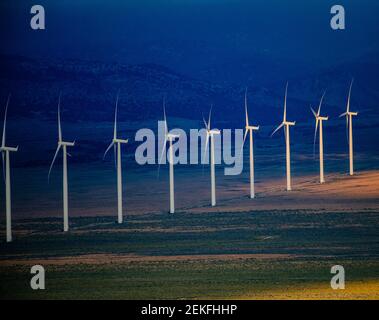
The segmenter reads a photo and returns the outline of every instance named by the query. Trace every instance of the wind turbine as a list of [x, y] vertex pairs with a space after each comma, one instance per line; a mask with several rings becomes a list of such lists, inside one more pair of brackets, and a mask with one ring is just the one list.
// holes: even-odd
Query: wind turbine
[[121, 144], [125, 144], [128, 143], [128, 139], [125, 140], [117, 138], [117, 111], [118, 107], [119, 93], [117, 94], [115, 110], [114, 129], [114, 133], [113, 138], [110, 144], [106, 150], [104, 154], [103, 159], [104, 159], [108, 151], [113, 147], [114, 147], [114, 151], [115, 157], [115, 159], [117, 154], [116, 166], [117, 164], [117, 184], [118, 206], [118, 222], [120, 225], [123, 221], [122, 198], [122, 179], [121, 156]]
[[353, 162], [353, 143], [352, 122], [352, 117], [358, 115], [358, 112], [351, 112], [350, 109], [350, 102], [351, 92], [353, 81], [355, 79], [352, 79], [349, 90], [348, 98], [347, 103], [347, 107], [346, 112], [341, 114], [339, 117], [347, 116], [346, 117], [346, 124], [349, 134], [349, 171], [350, 175], [354, 175]]
[[286, 166], [287, 186], [287, 191], [291, 191], [291, 177], [290, 156], [290, 142], [289, 127], [295, 125], [295, 122], [291, 122], [287, 121], [286, 116], [287, 90], [288, 92], [288, 82], [287, 82], [285, 91], [284, 108], [283, 122], [275, 129], [271, 135], [272, 137], [280, 128], [284, 127], [284, 131], [286, 142]]
[[174, 213], [175, 211], [174, 182], [174, 157], [173, 151], [172, 144], [175, 139], [179, 138], [179, 134], [175, 134], [169, 133], [165, 109], [165, 98], [163, 101], [164, 123], [164, 142], [160, 159], [159, 164], [159, 166], [162, 161], [163, 157], [166, 153], [166, 145], [168, 141], [169, 143], [169, 176], [170, 184], [169, 182], [170, 188], [170, 213]]
[[323, 99], [325, 95], [325, 91], [321, 98], [318, 109], [317, 114], [313, 108], [311, 108], [311, 110], [316, 120], [314, 138], [314, 151], [315, 149], [316, 138], [318, 127], [319, 124], [319, 152], [320, 172], [320, 183], [324, 183], [325, 182], [324, 175], [324, 170], [323, 149], [323, 121], [324, 121], [328, 120], [328, 116], [320, 116], [321, 104], [322, 106]]
[[10, 99], [10, 94], [7, 100], [5, 111], [3, 128], [2, 143], [0, 149], [0, 151], [2, 154], [3, 171], [5, 179], [6, 199], [6, 242], [12, 242], [11, 217], [11, 195], [10, 172], [10, 152], [17, 152], [19, 147], [6, 147], [6, 129], [7, 111]]
[[253, 126], [249, 125], [249, 120], [247, 102], [247, 89], [246, 87], [245, 94], [245, 113], [246, 119], [245, 132], [242, 147], [241, 154], [242, 152], [243, 148], [248, 132], [250, 135], [250, 186], [250, 197], [252, 200], [255, 196], [254, 179], [254, 160], [253, 135], [253, 131], [259, 130], [259, 126]]
[[220, 131], [217, 129], [211, 129], [211, 117], [212, 105], [209, 112], [209, 115], [208, 122], [206, 122], [203, 116], [203, 121], [205, 126], [206, 132], [206, 142], [204, 151], [204, 155], [203, 159], [205, 159], [205, 155], [207, 151], [209, 138], [210, 138], [211, 142], [210, 146], [211, 160], [210, 164], [211, 168], [211, 205], [214, 206], [216, 205], [216, 201], [215, 180], [215, 148], [214, 135], [219, 135]]
[[48, 173], [48, 179], [50, 178], [50, 174], [55, 161], [61, 147], [63, 150], [63, 213], [64, 227], [64, 231], [67, 232], [69, 228], [68, 221], [68, 192], [67, 169], [67, 147], [71, 147], [75, 145], [75, 141], [73, 142], [67, 142], [63, 141], [62, 136], [61, 124], [60, 117], [60, 107], [61, 95], [59, 95], [58, 106], [58, 145]]

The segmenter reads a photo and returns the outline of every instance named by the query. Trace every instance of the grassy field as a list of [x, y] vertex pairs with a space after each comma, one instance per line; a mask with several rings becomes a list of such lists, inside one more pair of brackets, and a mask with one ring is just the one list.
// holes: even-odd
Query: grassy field
[[[61, 233], [62, 219], [45, 218], [15, 221], [15, 242], [8, 244], [2, 243], [0, 247], [0, 298], [5, 299], [11, 298], [54, 299], [197, 299], [205, 298], [262, 299], [379, 299], [379, 214], [375, 212], [337, 212], [333, 213], [303, 210], [228, 213], [210, 213], [150, 214], [127, 217], [126, 223], [120, 226], [110, 217], [71, 218], [71, 231], [66, 234]], [[30, 266], [41, 263], [46, 269], [46, 291], [34, 291], [30, 289]], [[346, 290], [332, 290], [330, 286], [330, 268], [336, 264], [343, 265], [346, 273]]]

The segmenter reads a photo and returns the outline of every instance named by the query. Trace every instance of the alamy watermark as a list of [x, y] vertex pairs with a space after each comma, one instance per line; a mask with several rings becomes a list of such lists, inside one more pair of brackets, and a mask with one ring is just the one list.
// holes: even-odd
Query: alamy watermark
[[41, 5], [33, 5], [30, 10], [30, 13], [33, 15], [30, 21], [30, 27], [34, 30], [44, 30], [45, 28], [45, 10], [43, 6]]
[[345, 28], [345, 10], [343, 6], [341, 5], [333, 5], [331, 8], [330, 13], [333, 15], [330, 22], [330, 25], [333, 30], [344, 30]]
[[[172, 143], [173, 159], [173, 164], [189, 164], [193, 165], [200, 164], [209, 164], [211, 146], [211, 140], [207, 140], [207, 129], [190, 129], [189, 136], [184, 130], [175, 128], [168, 132], [180, 136]], [[244, 129], [222, 129], [220, 135], [215, 135], [213, 139], [214, 143], [215, 160], [215, 164], [225, 164], [224, 175], [240, 175], [243, 169], [243, 160], [242, 153]], [[153, 164], [165, 164], [170, 161], [170, 147], [164, 150], [165, 134], [165, 121], [158, 121], [158, 138], [153, 130], [146, 128], [139, 129], [136, 133], [134, 140], [141, 143], [137, 148], [135, 154], [135, 160], [140, 165]], [[164, 156], [160, 158], [162, 152]]]
[[345, 271], [343, 266], [339, 265], [333, 265], [330, 271], [332, 273], [330, 274], [335, 274], [331, 279], [330, 284], [331, 288], [335, 290], [340, 289], [345, 289]]
[[[332, 6], [329, 13], [333, 15], [330, 21], [330, 27], [334, 30], [345, 30], [345, 8], [341, 5], [337, 4]], [[30, 25], [33, 30], [45, 30], [45, 8], [41, 5], [36, 4], [31, 7], [30, 12], [33, 15], [30, 21]]]
[[45, 290], [45, 270], [43, 266], [39, 265], [33, 265], [31, 269], [30, 273], [35, 275], [30, 279], [30, 285], [33, 290]]

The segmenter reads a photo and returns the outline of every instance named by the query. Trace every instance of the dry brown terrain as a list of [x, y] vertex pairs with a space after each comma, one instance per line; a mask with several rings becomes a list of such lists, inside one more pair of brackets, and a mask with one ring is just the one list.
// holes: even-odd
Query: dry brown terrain
[[44, 265], [79, 265], [77, 264], [90, 265], [119, 264], [125, 264], [133, 262], [169, 262], [186, 261], [199, 262], [204, 261], [208, 262], [217, 261], [234, 261], [252, 259], [262, 260], [279, 259], [288, 259], [296, 255], [282, 254], [223, 254], [201, 255], [183, 255], [161, 256], [146, 256], [131, 254], [124, 255], [110, 254], [87, 254], [89, 255], [70, 256], [54, 258], [38, 259], [24, 259], [0, 260], [0, 266], [13, 266], [26, 265], [26, 266], [39, 264]]
[[[379, 171], [358, 172], [353, 176], [334, 174], [326, 175], [326, 184], [320, 184], [317, 177], [312, 176], [298, 177], [293, 178], [293, 189], [290, 193], [285, 190], [285, 179], [257, 182], [256, 185], [256, 198], [252, 200], [248, 198], [249, 191], [249, 187], [248, 183], [231, 185], [231, 181], [217, 188], [218, 198], [218, 206], [214, 208], [207, 208], [207, 211], [228, 211], [233, 212], [251, 210], [281, 210], [306, 209], [336, 211], [353, 210], [379, 210]], [[204, 207], [194, 206], [187, 206], [184, 211], [195, 212], [199, 212], [204, 211]], [[202, 201], [207, 204], [207, 199]]]

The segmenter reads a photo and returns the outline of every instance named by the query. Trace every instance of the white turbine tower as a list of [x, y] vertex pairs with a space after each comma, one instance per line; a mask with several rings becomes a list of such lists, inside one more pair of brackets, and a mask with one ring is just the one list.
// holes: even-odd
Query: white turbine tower
[[255, 198], [254, 174], [254, 158], [253, 137], [253, 131], [259, 130], [259, 126], [253, 126], [249, 125], [249, 120], [247, 102], [247, 88], [245, 91], [245, 111], [246, 121], [245, 132], [242, 146], [241, 155], [242, 153], [244, 144], [248, 133], [250, 134], [250, 154], [249, 158], [250, 162], [250, 197], [251, 199]]
[[324, 183], [325, 182], [324, 175], [324, 169], [323, 148], [323, 121], [324, 121], [328, 120], [328, 116], [320, 116], [321, 104], [322, 106], [323, 99], [325, 95], [325, 91], [321, 98], [318, 109], [317, 114], [313, 108], [311, 108], [311, 110], [316, 120], [314, 138], [314, 153], [315, 151], [315, 146], [318, 127], [319, 125], [319, 153], [320, 173], [320, 183]]
[[168, 141], [169, 143], [169, 171], [170, 205], [170, 213], [174, 213], [175, 211], [175, 207], [174, 184], [174, 156], [173, 151], [172, 144], [175, 139], [179, 138], [179, 135], [175, 134], [169, 133], [166, 115], [165, 108], [165, 98], [163, 101], [164, 123], [164, 142], [160, 159], [159, 164], [159, 165], [162, 163], [163, 157], [166, 153], [166, 145]]
[[220, 131], [217, 129], [211, 129], [211, 116], [212, 108], [211, 106], [209, 113], [208, 123], [205, 120], [203, 116], [203, 121], [205, 126], [206, 132], [206, 142], [204, 151], [204, 155], [203, 159], [205, 159], [205, 156], [207, 152], [209, 137], [211, 141], [210, 146], [210, 156], [211, 178], [211, 205], [214, 206], [216, 205], [216, 200], [215, 179], [215, 146], [214, 135], [219, 135]]
[[11, 195], [10, 172], [10, 152], [18, 152], [18, 147], [6, 147], [6, 129], [7, 111], [10, 99], [10, 94], [7, 100], [5, 111], [3, 128], [2, 143], [0, 149], [1, 154], [2, 152], [3, 173], [5, 178], [6, 200], [6, 242], [12, 242], [11, 217]]
[[295, 125], [295, 122], [291, 122], [287, 121], [286, 116], [286, 108], [287, 98], [288, 82], [286, 85], [284, 104], [284, 114], [282, 123], [275, 129], [271, 135], [272, 137], [280, 128], [284, 127], [284, 131], [286, 143], [286, 166], [287, 186], [287, 191], [291, 191], [291, 177], [290, 156], [290, 136], [289, 127]]
[[340, 115], [340, 117], [346, 116], [346, 125], [348, 130], [349, 150], [349, 171], [350, 175], [354, 175], [353, 160], [353, 143], [352, 122], [352, 117], [358, 115], [358, 112], [351, 112], [350, 109], [350, 102], [351, 92], [353, 81], [353, 79], [352, 79], [349, 90], [346, 112]]
[[58, 108], [58, 145], [53, 159], [49, 169], [48, 178], [49, 179], [51, 171], [57, 156], [62, 146], [63, 152], [63, 215], [64, 227], [64, 231], [67, 232], [69, 228], [68, 219], [68, 192], [67, 169], [67, 155], [69, 155], [67, 152], [67, 147], [71, 147], [75, 145], [75, 141], [73, 142], [67, 142], [63, 141], [62, 136], [61, 124], [60, 117], [60, 105], [61, 95], [59, 95]]
[[117, 168], [117, 185], [118, 205], [118, 222], [120, 225], [123, 221], [122, 197], [122, 178], [121, 155], [121, 144], [125, 144], [128, 143], [128, 139], [125, 140], [117, 138], [117, 114], [118, 106], [119, 94], [118, 92], [116, 100], [115, 112], [114, 127], [114, 133], [113, 138], [110, 144], [106, 150], [104, 154], [103, 159], [104, 159], [108, 151], [114, 146], [114, 151]]

